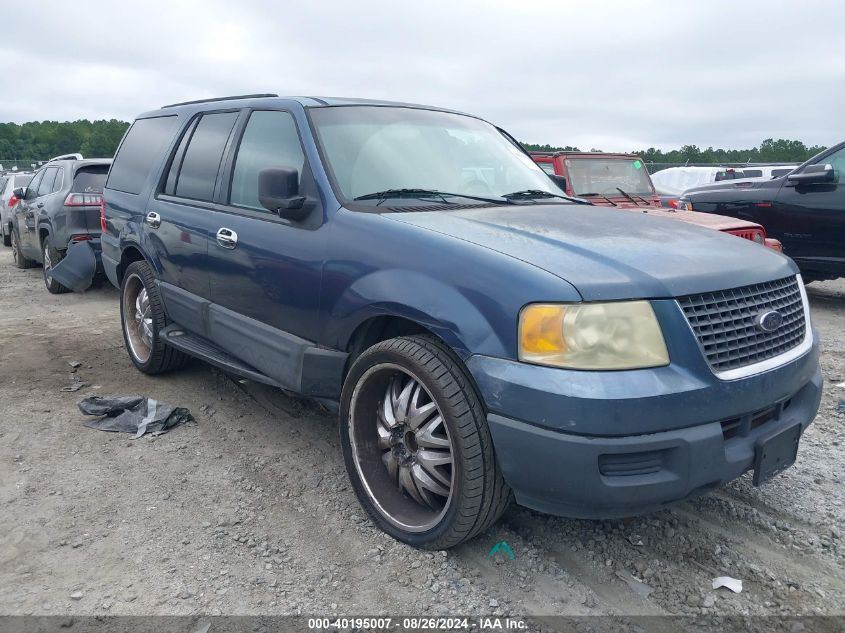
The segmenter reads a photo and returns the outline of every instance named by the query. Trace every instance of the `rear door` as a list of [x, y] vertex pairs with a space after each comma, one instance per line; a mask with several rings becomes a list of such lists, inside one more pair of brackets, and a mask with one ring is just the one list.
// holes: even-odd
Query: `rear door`
[[218, 185], [218, 176], [229, 139], [239, 115], [239, 111], [206, 112], [196, 116], [186, 128], [172, 155], [164, 176], [161, 192], [150, 201], [144, 226], [147, 248], [153, 250], [160, 266], [160, 287], [166, 307], [171, 318], [185, 328], [203, 336], [207, 335], [203, 306], [210, 301], [208, 248], [209, 234], [216, 229], [212, 210]]
[[211, 337], [217, 345], [285, 385], [298, 388], [298, 373], [301, 362], [297, 357], [302, 339], [316, 341], [319, 333], [319, 297], [327, 229], [320, 209], [315, 209], [301, 223], [285, 220], [261, 206], [258, 197], [258, 175], [262, 169], [283, 167], [297, 169], [300, 191], [307, 196], [315, 187], [305, 157], [295, 119], [290, 112], [282, 110], [252, 110], [240, 126], [227, 160], [219, 206], [213, 216], [213, 228], [209, 243], [210, 278], [213, 304], [209, 319]]
[[[845, 270], [845, 148], [841, 148], [819, 159], [813, 164], [832, 164], [837, 180], [829, 183], [791, 184], [786, 178], [775, 200], [771, 221], [771, 231], [775, 236], [782, 235], [786, 253], [804, 268], [835, 271]], [[768, 231], [770, 224], [765, 224]]]

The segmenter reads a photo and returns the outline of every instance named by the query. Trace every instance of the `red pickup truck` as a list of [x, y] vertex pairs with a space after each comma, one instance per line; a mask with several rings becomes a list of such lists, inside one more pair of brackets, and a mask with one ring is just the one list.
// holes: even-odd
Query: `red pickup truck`
[[778, 240], [767, 237], [764, 227], [756, 223], [725, 216], [669, 209], [662, 207], [644, 162], [634, 154], [560, 151], [556, 152], [529, 152], [536, 163], [551, 176], [556, 176], [558, 183], [568, 195], [588, 199], [593, 205], [612, 206], [620, 209], [642, 212], [678, 220], [724, 232], [757, 242], [781, 253], [782, 247]]

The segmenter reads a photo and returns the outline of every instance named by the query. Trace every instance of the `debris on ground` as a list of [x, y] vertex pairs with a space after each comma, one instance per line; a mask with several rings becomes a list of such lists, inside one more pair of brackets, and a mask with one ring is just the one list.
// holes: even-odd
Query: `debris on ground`
[[643, 598], [647, 598], [654, 590], [647, 584], [625, 571], [616, 571], [616, 576], [622, 580], [638, 595]]
[[96, 420], [84, 422], [85, 426], [99, 430], [132, 433], [138, 438], [147, 433], [159, 435], [182, 423], [194, 420], [188, 409], [140, 396], [124, 396], [110, 397], [92, 396], [78, 402], [79, 409], [86, 415], [101, 416]]
[[84, 382], [74, 373], [72, 376], [72, 381], [66, 386], [61, 388], [61, 392], [74, 392], [78, 391], [84, 387], [85, 387], [89, 384]]
[[838, 403], [837, 408], [837, 412], [841, 413], [845, 413], [845, 400], [840, 400]]
[[712, 588], [715, 590], [724, 587], [735, 593], [742, 593], [742, 580], [736, 579], [731, 577], [723, 576], [712, 579]]
[[68, 363], [73, 370], [75, 370], [79, 368], [82, 364], [81, 362], [77, 360], [72, 360], [74, 361], [68, 361]]

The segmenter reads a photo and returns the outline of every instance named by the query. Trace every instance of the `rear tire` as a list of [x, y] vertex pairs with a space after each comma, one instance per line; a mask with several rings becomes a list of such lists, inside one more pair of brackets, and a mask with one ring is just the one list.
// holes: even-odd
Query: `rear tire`
[[495, 523], [508, 506], [513, 496], [498, 467], [483, 405], [460, 359], [438, 340], [428, 336], [409, 336], [382, 341], [363, 352], [354, 362], [345, 381], [340, 406], [340, 435], [347, 471], [359, 501], [379, 528], [394, 538], [420, 549], [446, 549], [471, 539]]
[[32, 268], [36, 265], [35, 261], [25, 256], [20, 249], [20, 244], [17, 232], [13, 230], [11, 238], [11, 242], [13, 254], [13, 259], [16, 267], [20, 269], [28, 269]]
[[168, 345], [161, 339], [160, 332], [169, 324], [152, 270], [147, 261], [138, 261], [129, 265], [124, 275], [121, 286], [121, 322], [125, 345], [133, 364], [144, 373], [152, 375], [168, 372], [184, 366], [190, 357]]
[[50, 235], [44, 238], [43, 249], [43, 253], [44, 261], [42, 269], [43, 277], [47, 290], [53, 294], [63, 294], [71, 291], [51, 277], [52, 266], [57, 264], [64, 258], [65, 254], [52, 247]]
[[2, 228], [3, 245], [7, 247], [11, 247], [11, 230], [8, 225], [4, 225]]

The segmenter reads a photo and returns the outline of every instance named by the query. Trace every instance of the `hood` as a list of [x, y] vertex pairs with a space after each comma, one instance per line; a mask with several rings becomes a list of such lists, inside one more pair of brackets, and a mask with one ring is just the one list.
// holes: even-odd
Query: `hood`
[[639, 213], [585, 205], [538, 204], [477, 209], [384, 214], [386, 218], [461, 239], [504, 254], [547, 271], [573, 284], [586, 301], [601, 300], [676, 297], [743, 286], [777, 279], [796, 274], [797, 269], [791, 260], [751, 241], [646, 213]]
[[[675, 210], [657, 205], [652, 206], [636, 205], [626, 200], [622, 202], [616, 199], [612, 199], [617, 205], [614, 209], [649, 215], [684, 222], [718, 231], [760, 229], [761, 225], [749, 221], [722, 215], [698, 213], [679, 210]], [[588, 200], [595, 206], [611, 206], [606, 201], [602, 204], [596, 202], [595, 197]]]

